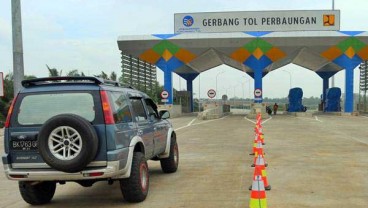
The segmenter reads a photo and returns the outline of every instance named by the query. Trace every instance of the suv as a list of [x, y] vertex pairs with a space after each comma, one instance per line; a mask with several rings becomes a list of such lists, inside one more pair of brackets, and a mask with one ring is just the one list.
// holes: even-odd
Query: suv
[[146, 94], [128, 87], [119, 87], [118, 83], [93, 77], [50, 77], [22, 81], [23, 88], [14, 99], [11, 106], [6, 120], [4, 134], [5, 154], [2, 158], [7, 179], [19, 181], [19, 188], [22, 198], [28, 203], [34, 205], [44, 204], [50, 202], [54, 195], [57, 183], [76, 182], [85, 187], [92, 186], [95, 182], [104, 180], [111, 184], [115, 181], [119, 181], [122, 194], [127, 202], [141, 202], [146, 198], [149, 188], [149, 175], [147, 159], [160, 160], [162, 172], [169, 173], [177, 172], [179, 160], [179, 153], [175, 133], [171, 124], [167, 119], [171, 116], [168, 111], [158, 111], [154, 102]]

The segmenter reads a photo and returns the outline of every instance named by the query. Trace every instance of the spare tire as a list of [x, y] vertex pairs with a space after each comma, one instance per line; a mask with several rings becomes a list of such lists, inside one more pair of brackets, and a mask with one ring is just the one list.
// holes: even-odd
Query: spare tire
[[44, 161], [50, 166], [60, 171], [71, 173], [77, 172], [82, 170], [95, 158], [98, 148], [98, 138], [94, 128], [87, 120], [77, 115], [71, 114], [62, 114], [53, 117], [46, 121], [41, 128], [38, 137], [38, 146], [39, 152]]

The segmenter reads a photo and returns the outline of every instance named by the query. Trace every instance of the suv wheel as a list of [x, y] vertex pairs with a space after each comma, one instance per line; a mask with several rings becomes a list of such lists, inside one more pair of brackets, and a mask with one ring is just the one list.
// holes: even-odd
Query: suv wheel
[[126, 201], [131, 202], [140, 202], [144, 201], [148, 193], [149, 187], [149, 172], [147, 163], [144, 154], [140, 152], [134, 152], [131, 170], [131, 174], [129, 178], [120, 180], [120, 187], [123, 195]]
[[46, 181], [48, 182], [43, 182], [33, 185], [31, 184], [34, 182], [28, 182], [20, 181], [19, 184], [19, 188], [22, 198], [28, 203], [32, 205], [41, 205], [50, 202], [54, 195], [56, 188], [56, 183], [54, 182]]
[[71, 173], [81, 171], [93, 160], [96, 155], [98, 147], [98, 137], [92, 125], [85, 119], [79, 116], [72, 114], [62, 114], [50, 118], [41, 128], [38, 138], [38, 145], [40, 154], [45, 162], [52, 167], [58, 170]]
[[170, 154], [168, 158], [164, 158], [160, 160], [161, 166], [162, 171], [165, 173], [172, 173], [176, 172], [179, 164], [179, 154], [178, 145], [176, 141], [176, 137], [174, 136], [171, 137], [170, 150]]

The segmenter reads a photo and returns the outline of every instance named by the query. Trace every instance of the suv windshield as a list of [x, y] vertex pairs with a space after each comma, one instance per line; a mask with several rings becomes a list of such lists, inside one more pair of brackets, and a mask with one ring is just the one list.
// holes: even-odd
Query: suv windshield
[[80, 116], [86, 119], [91, 122], [95, 119], [94, 103], [92, 94], [88, 93], [50, 93], [48, 94], [41, 94], [27, 95], [22, 99], [18, 113], [18, 117], [17, 120], [20, 125], [33, 125], [42, 124], [49, 119], [54, 116], [61, 114], [75, 114]]

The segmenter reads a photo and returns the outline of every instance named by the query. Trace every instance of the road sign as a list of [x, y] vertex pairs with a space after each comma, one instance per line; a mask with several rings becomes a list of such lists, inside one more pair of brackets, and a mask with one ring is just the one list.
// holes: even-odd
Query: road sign
[[216, 91], [213, 89], [209, 89], [211, 90], [208, 90], [207, 94], [210, 99], [211, 97], [211, 99], [215, 97], [216, 95]]
[[168, 99], [161, 99], [161, 102], [165, 103], [168, 102]]
[[228, 100], [228, 96], [227, 95], [223, 95], [222, 98], [223, 101], [227, 101]]
[[170, 96], [169, 95], [168, 91], [165, 90], [161, 92], [161, 97], [162, 99], [166, 99]]
[[261, 97], [262, 95], [262, 90], [258, 88], [254, 90], [254, 93], [255, 97]]

